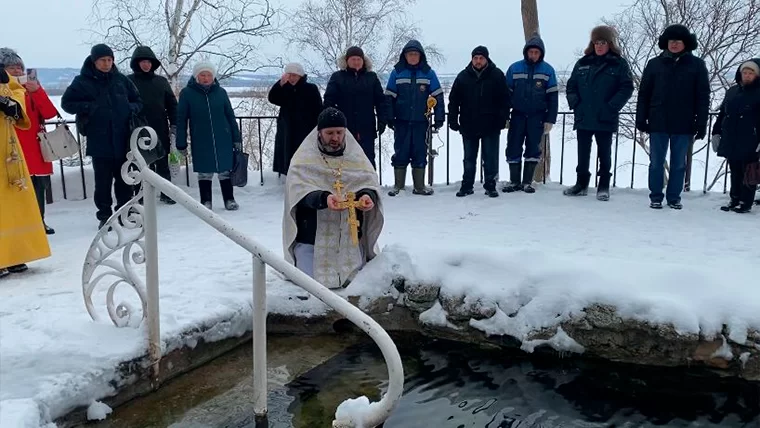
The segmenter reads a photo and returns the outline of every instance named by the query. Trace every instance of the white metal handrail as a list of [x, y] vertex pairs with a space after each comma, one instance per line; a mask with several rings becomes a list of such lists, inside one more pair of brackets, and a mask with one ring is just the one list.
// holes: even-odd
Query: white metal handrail
[[[108, 277], [116, 278], [108, 290], [106, 302], [109, 315], [115, 326], [138, 325], [147, 317], [148, 331], [148, 349], [152, 364], [154, 384], [158, 385], [159, 365], [162, 355], [160, 336], [158, 245], [156, 210], [157, 191], [164, 193], [193, 214], [250, 253], [253, 261], [253, 351], [254, 413], [258, 419], [267, 416], [266, 320], [266, 266], [268, 265], [351, 321], [372, 338], [380, 348], [388, 368], [388, 388], [382, 399], [359, 412], [354, 412], [345, 419], [333, 421], [333, 427], [376, 427], [388, 418], [402, 396], [404, 377], [400, 355], [388, 333], [372, 318], [255, 240], [235, 228], [221, 217], [205, 207], [181, 189], [151, 170], [139, 150], [150, 150], [156, 147], [158, 139], [153, 128], [143, 127], [132, 132], [127, 160], [122, 169], [122, 175], [127, 184], [134, 185], [142, 183], [142, 191], [113, 215], [99, 232], [90, 247], [83, 268], [83, 290], [86, 307], [93, 320], [100, 320], [92, 302], [92, 293], [100, 281]], [[127, 304], [114, 305], [114, 291], [119, 284], [128, 284], [137, 292], [142, 304], [142, 317], [136, 321], [134, 310]], [[146, 272], [144, 284], [133, 268], [132, 263], [146, 265]], [[112, 260], [110, 256], [122, 250], [121, 264]], [[95, 275], [98, 268], [105, 268], [105, 272]], [[150, 136], [140, 137], [141, 131], [146, 131]]]

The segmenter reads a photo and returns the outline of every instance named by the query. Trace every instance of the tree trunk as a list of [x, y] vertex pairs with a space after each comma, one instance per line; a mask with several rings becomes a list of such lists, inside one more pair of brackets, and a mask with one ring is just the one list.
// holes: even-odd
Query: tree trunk
[[[534, 35], [540, 33], [537, 4], [537, 0], [521, 0], [521, 10], [524, 34], [526, 42]], [[534, 182], [545, 182], [550, 181], [550, 175], [551, 157], [549, 151], [550, 138], [548, 134], [543, 136], [540, 144], [541, 152], [541, 157], [534, 174]]]

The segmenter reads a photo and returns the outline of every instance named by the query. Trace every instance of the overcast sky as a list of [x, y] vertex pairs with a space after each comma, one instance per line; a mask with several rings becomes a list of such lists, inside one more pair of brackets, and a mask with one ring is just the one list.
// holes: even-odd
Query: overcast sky
[[[438, 73], [455, 72], [463, 68], [470, 59], [470, 52], [476, 45], [483, 44], [489, 48], [493, 60], [502, 68], [519, 59], [524, 45], [519, 0], [418, 0], [410, 12], [423, 31], [423, 44], [433, 43], [443, 50], [447, 62], [437, 66]], [[31, 16], [20, 10], [17, 15], [6, 18], [0, 27], [0, 44], [16, 49], [29, 67], [79, 67], [89, 51], [88, 17], [93, 0], [25, 0], [23, 11], [35, 11]], [[547, 47], [546, 60], [561, 71], [576, 61], [575, 52], [587, 44], [590, 30], [603, 17], [619, 12], [631, 0], [538, 0], [542, 35]], [[273, 40], [263, 49], [268, 53], [281, 55], [283, 47], [279, 40]], [[271, 0], [277, 5], [296, 6], [301, 0]]]

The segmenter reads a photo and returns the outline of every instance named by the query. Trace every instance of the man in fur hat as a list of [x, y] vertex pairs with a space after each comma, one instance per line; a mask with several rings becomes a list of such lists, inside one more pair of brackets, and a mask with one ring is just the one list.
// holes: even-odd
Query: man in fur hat
[[[710, 88], [708, 72], [704, 61], [691, 53], [697, 48], [697, 37], [683, 25], [675, 24], [666, 28], [658, 41], [658, 46], [663, 52], [648, 62], [643, 72], [639, 88], [636, 113], [636, 126], [638, 130], [650, 134], [650, 159], [649, 174], [650, 208], [661, 209], [664, 198], [670, 208], [678, 210], [682, 208], [681, 195], [684, 185], [687, 153], [695, 138], [699, 141], [706, 136], [710, 98]], [[664, 195], [665, 157], [670, 147], [670, 175]]]
[[621, 51], [618, 45], [616, 30], [608, 26], [598, 26], [592, 30], [590, 42], [584, 52], [584, 56], [577, 62], [567, 83], [566, 93], [569, 107], [575, 112], [574, 128], [577, 132], [578, 150], [577, 183], [563, 193], [568, 196], [586, 196], [590, 180], [590, 158], [592, 138], [596, 139], [599, 160], [597, 200], [608, 201], [612, 162], [612, 138], [618, 127], [619, 113], [633, 94], [634, 87], [629, 65], [621, 55]]
[[352, 46], [338, 60], [339, 71], [333, 73], [328, 83], [324, 96], [324, 107], [334, 107], [343, 112], [347, 119], [347, 128], [359, 143], [373, 166], [376, 167], [375, 158], [375, 140], [379, 134], [383, 134], [387, 125], [387, 101], [383, 91], [382, 85], [376, 73], [372, 69], [372, 63], [360, 47]]

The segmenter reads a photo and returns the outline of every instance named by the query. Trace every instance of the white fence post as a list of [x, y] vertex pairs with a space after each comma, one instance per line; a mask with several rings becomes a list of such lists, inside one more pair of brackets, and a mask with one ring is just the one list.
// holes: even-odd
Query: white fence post
[[160, 361], [162, 356], [160, 332], [159, 284], [157, 230], [156, 201], [156, 189], [148, 180], [142, 180], [143, 194], [145, 240], [146, 266], [146, 281], [147, 297], [149, 354], [151, 361], [155, 387], [159, 385]]
[[267, 385], [266, 322], [267, 315], [266, 298], [266, 264], [254, 254], [253, 259], [253, 327], [252, 325], [253, 337], [252, 343], [253, 349], [253, 372], [254, 394], [254, 413], [256, 418], [262, 418], [267, 416]]

